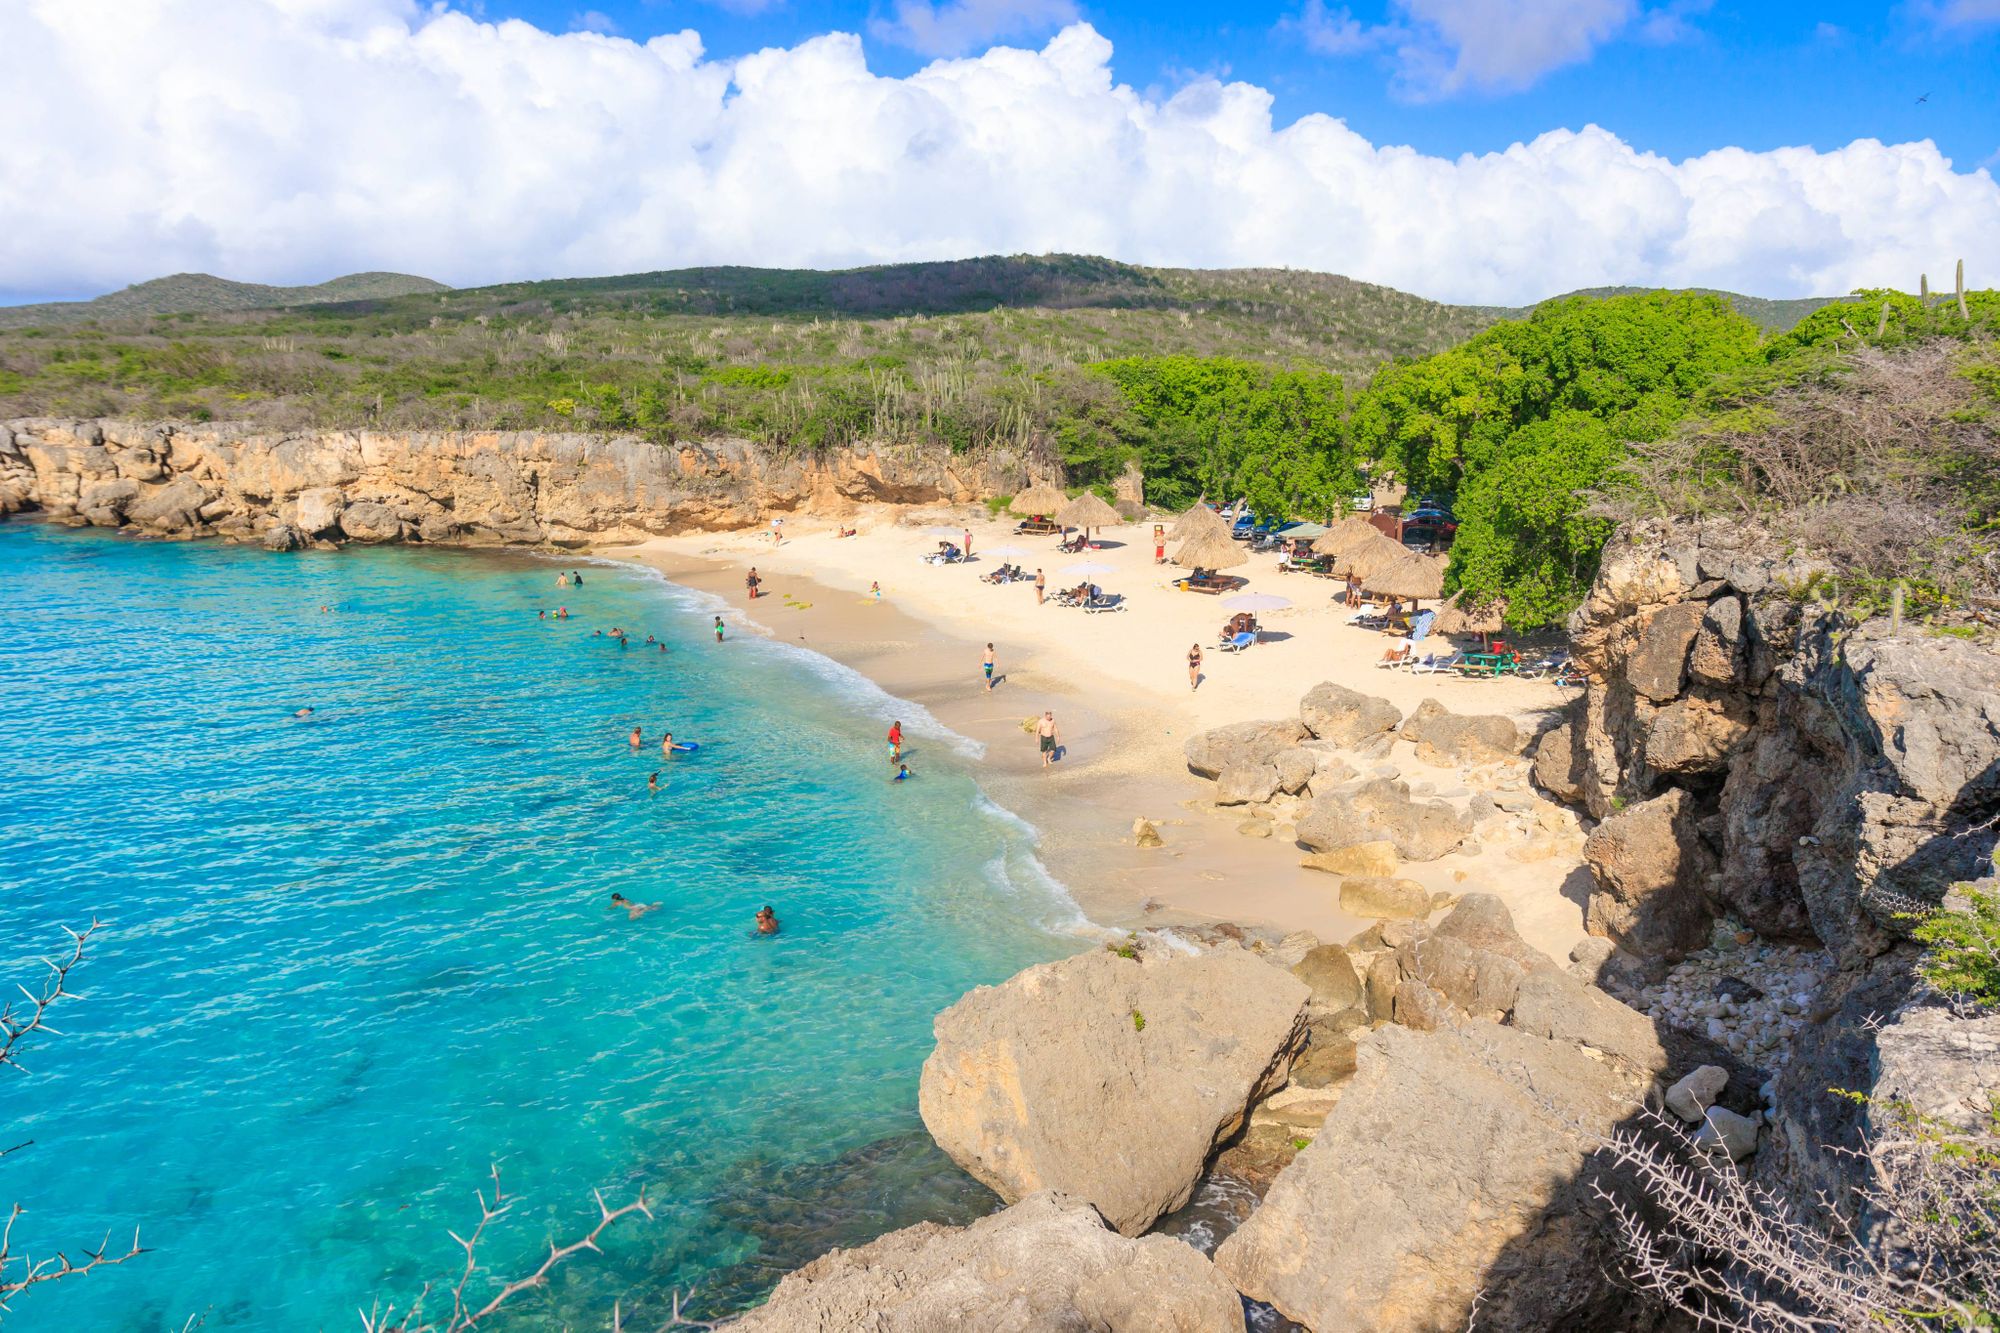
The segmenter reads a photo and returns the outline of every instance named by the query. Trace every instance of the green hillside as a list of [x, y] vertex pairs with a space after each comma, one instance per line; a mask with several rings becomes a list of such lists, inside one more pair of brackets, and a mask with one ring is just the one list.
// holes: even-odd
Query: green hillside
[[[1688, 288], [1679, 290], [1698, 295], [1720, 296], [1735, 310], [1767, 333], [1782, 333], [1788, 331], [1813, 312], [1844, 297], [1766, 298], [1708, 288]], [[1604, 298], [1637, 294], [1654, 289], [1626, 286], [1609, 286], [1582, 289], [1551, 299], [1562, 300], [1570, 296]], [[1512, 318], [1528, 315], [1533, 306], [1507, 312]]]
[[240, 282], [199, 273], [178, 274], [140, 283], [89, 301], [54, 303], [0, 308], [0, 327], [47, 327], [88, 321], [168, 314], [233, 311], [388, 298], [450, 290], [441, 283], [415, 276], [383, 272], [356, 273], [311, 286], [287, 287]]

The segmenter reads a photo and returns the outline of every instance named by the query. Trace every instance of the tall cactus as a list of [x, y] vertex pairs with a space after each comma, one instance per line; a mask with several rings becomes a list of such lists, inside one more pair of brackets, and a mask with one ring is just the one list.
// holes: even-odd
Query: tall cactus
[[1929, 291], [1927, 274], [1920, 274], [1920, 302], [1927, 310], [1929, 305]]
[[1887, 330], [1891, 309], [1890, 301], [1885, 300], [1882, 305], [1875, 336], [1878, 340], [1885, 336]]
[[1965, 296], [1964, 271], [1964, 262], [1962, 258], [1957, 261], [1956, 270], [1956, 297], [1961, 319], [1969, 322], [1969, 312]]

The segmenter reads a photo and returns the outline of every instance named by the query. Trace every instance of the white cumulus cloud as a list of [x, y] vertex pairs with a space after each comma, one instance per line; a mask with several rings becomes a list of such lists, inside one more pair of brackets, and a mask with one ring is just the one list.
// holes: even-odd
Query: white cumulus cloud
[[1593, 127], [1556, 130], [1501, 152], [1445, 158], [1372, 143], [1328, 115], [1275, 124], [1270, 93], [1246, 83], [1199, 80], [1169, 95], [1145, 95], [1114, 79], [1110, 45], [1088, 25], [1070, 25], [1039, 50], [998, 48], [891, 79], [869, 71], [859, 37], [837, 33], [730, 61], [709, 60], [693, 31], [635, 40], [477, 19], [400, 0], [11, 0], [0, 4], [0, 49], [10, 52], [11, 87], [0, 103], [0, 290], [22, 295], [106, 289], [169, 271], [199, 269], [258, 281], [305, 282], [356, 269], [397, 268], [461, 285], [528, 277], [619, 273], [702, 263], [821, 266], [1061, 249], [1162, 265], [1284, 265], [1338, 272], [1448, 300], [1517, 303], [1581, 286], [1620, 283], [1723, 286], [1769, 295], [1840, 292], [1991, 254], [2000, 230], [2000, 190], [1986, 171], [1959, 172], [1928, 142], [1751, 152], [1728, 147], [1675, 163]]

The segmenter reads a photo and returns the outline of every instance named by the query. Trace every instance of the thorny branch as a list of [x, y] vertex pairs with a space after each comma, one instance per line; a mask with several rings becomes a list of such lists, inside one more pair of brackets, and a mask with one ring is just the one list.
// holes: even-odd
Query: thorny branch
[[[122, 1253], [113, 1252], [109, 1235], [96, 1248], [82, 1250], [79, 1260], [60, 1250], [40, 1260], [27, 1253], [16, 1256], [13, 1247], [14, 1226], [26, 1210], [15, 1202], [0, 1230], [0, 1312], [8, 1311], [11, 1298], [30, 1287], [124, 1262], [144, 1252], [135, 1229], [130, 1246]], [[0, 1064], [21, 1068], [17, 1051], [22, 1041], [37, 1032], [59, 1035], [47, 1022], [48, 1011], [59, 1001], [76, 995], [66, 986], [71, 972], [82, 960], [88, 940], [102, 925], [95, 919], [81, 932], [65, 928], [73, 943], [66, 957], [42, 960], [48, 971], [39, 992], [19, 985], [23, 1001], [9, 1001], [0, 1008]], [[0, 1150], [1, 1157], [31, 1145], [29, 1140]]]
[[[503, 1193], [498, 1166], [491, 1168], [492, 1193], [477, 1192], [481, 1217], [468, 1236], [449, 1233], [464, 1253], [464, 1265], [450, 1289], [451, 1311], [442, 1319], [429, 1318], [424, 1308], [432, 1289], [427, 1285], [400, 1315], [393, 1306], [361, 1312], [364, 1333], [463, 1333], [475, 1329], [520, 1293], [545, 1285], [552, 1271], [566, 1260], [583, 1251], [602, 1253], [597, 1241], [614, 1223], [634, 1213], [653, 1218], [642, 1189], [635, 1200], [616, 1208], [608, 1207], [600, 1191], [593, 1194], [600, 1214], [596, 1225], [582, 1238], [562, 1246], [550, 1240], [548, 1254], [534, 1271], [506, 1282], [483, 1304], [467, 1294], [479, 1271], [478, 1250], [490, 1226], [508, 1212], [513, 1201]], [[673, 1322], [664, 1327], [714, 1327], [682, 1318], [679, 1295], [675, 1294]], [[619, 1313], [614, 1306], [614, 1329], [618, 1328]]]

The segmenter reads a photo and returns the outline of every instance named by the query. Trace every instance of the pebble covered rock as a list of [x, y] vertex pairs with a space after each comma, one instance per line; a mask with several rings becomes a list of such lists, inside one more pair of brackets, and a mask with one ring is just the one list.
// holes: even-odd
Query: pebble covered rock
[[1739, 939], [1748, 932], [1727, 921], [1719, 923], [1709, 946], [1687, 956], [1659, 982], [1622, 995], [1632, 1006], [1662, 1022], [1703, 1034], [1752, 1063], [1774, 1068], [1789, 1062], [1790, 1037], [1803, 1022], [1814, 992], [1834, 964], [1824, 949]]

